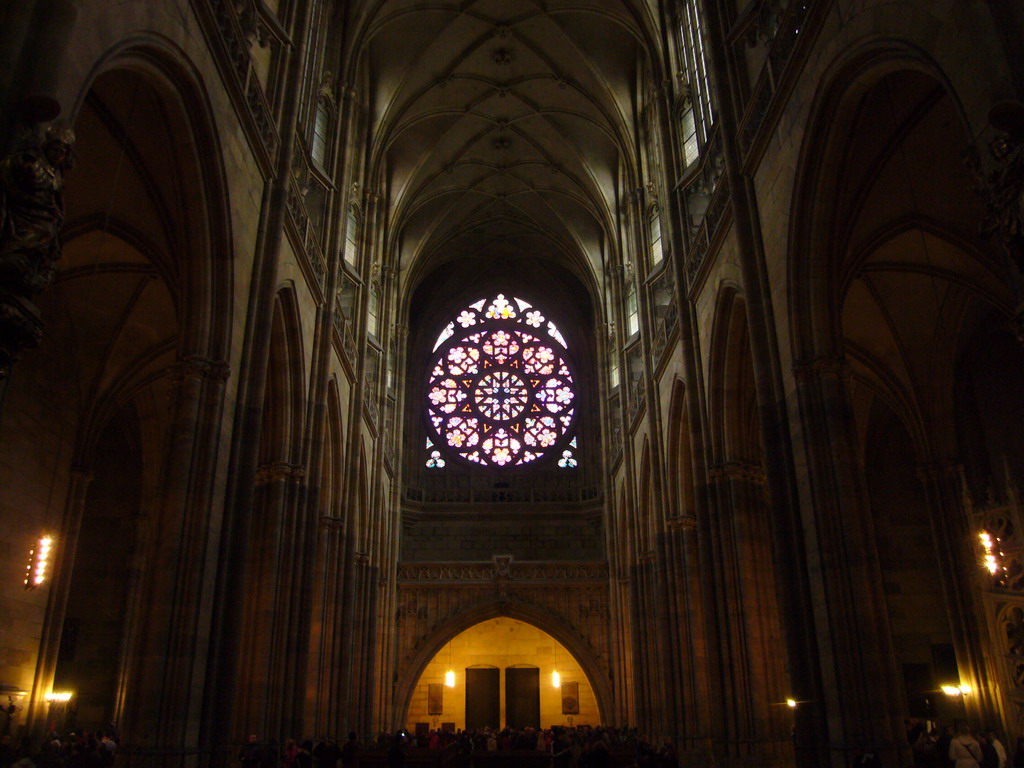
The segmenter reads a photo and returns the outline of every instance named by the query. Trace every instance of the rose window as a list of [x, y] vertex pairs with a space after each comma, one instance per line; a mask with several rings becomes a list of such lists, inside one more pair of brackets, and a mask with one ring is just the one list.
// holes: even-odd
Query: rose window
[[500, 294], [491, 301], [482, 300], [472, 304], [442, 330], [434, 346], [436, 358], [427, 387], [428, 430], [426, 467], [438, 470], [446, 465], [438, 448], [443, 446], [448, 454], [480, 465], [501, 467], [525, 465], [549, 454], [559, 456], [558, 467], [576, 467], [574, 425], [576, 394], [574, 376], [564, 353], [566, 342], [554, 323], [525, 301]]

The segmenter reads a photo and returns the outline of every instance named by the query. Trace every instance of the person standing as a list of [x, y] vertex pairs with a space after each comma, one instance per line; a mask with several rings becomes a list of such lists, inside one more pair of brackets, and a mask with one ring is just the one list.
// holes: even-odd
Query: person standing
[[955, 768], [980, 768], [983, 756], [980, 744], [973, 736], [968, 723], [961, 723], [956, 736], [950, 741], [949, 759], [954, 761]]
[[261, 757], [261, 750], [256, 734], [251, 734], [248, 738], [247, 742], [243, 744], [239, 753], [238, 759], [241, 764], [242, 768], [259, 768]]
[[998, 768], [1008, 768], [1008, 755], [1005, 747], [998, 738], [996, 732], [990, 729], [986, 733], [986, 737], [996, 752], [998, 759]]
[[344, 768], [358, 768], [360, 755], [362, 750], [361, 745], [357, 738], [356, 733], [353, 731], [348, 734], [348, 739], [344, 744], [341, 751], [341, 758]]

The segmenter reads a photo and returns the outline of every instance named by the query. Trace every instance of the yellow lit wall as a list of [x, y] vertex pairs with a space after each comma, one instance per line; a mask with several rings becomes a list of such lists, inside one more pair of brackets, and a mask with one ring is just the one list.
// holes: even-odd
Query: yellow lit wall
[[[417, 723], [429, 723], [431, 728], [440, 727], [441, 723], [454, 722], [456, 728], [465, 728], [465, 668], [473, 666], [492, 666], [500, 669], [501, 726], [505, 727], [505, 668], [519, 665], [539, 667], [540, 680], [540, 706], [541, 726], [568, 725], [570, 716], [561, 714], [561, 691], [552, 686], [552, 671], [558, 671], [562, 682], [579, 682], [580, 715], [571, 716], [573, 724], [600, 725], [596, 699], [592, 687], [576, 660], [556, 639], [532, 625], [509, 618], [497, 618], [478, 624], [458, 635], [429, 662], [415, 687], [406, 721], [408, 730], [413, 733]], [[445, 673], [449, 668], [455, 671], [455, 688], [444, 687], [443, 716], [428, 716], [428, 683], [444, 684]]]

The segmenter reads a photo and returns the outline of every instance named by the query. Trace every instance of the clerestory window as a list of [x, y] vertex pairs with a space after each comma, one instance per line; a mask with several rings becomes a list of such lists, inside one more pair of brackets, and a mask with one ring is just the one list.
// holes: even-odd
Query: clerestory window
[[714, 120], [712, 95], [704, 46], [702, 21], [696, 0], [680, 0], [678, 7], [678, 43], [681, 68], [687, 82], [689, 96], [680, 116], [680, 133], [682, 144], [684, 165], [690, 165], [698, 158], [710, 134]]

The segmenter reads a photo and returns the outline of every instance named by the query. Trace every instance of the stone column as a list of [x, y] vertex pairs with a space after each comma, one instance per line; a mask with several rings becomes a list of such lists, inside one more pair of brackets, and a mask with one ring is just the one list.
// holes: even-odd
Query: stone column
[[227, 469], [228, 484], [224, 504], [226, 512], [220, 547], [213, 610], [215, 625], [211, 633], [203, 724], [203, 739], [226, 748], [231, 735], [232, 714], [239, 698], [240, 671], [237, 644], [242, 627], [242, 595], [248, 574], [245, 567], [250, 537], [250, 523], [261, 433], [274, 306], [293, 163], [307, 30], [310, 23], [311, 0], [297, 0], [293, 5], [291, 36], [296, 45], [288, 49], [282, 68], [280, 111], [275, 117], [282, 141], [275, 163], [275, 175], [264, 185], [248, 302], [229, 465]]
[[295, 613], [300, 610], [297, 565], [301, 558], [300, 516], [297, 502], [306, 474], [305, 466], [281, 461], [262, 465], [257, 472], [257, 486], [250, 554], [246, 567], [250, 574], [244, 594], [238, 597], [246, 603], [246, 630], [241, 647], [245, 650], [245, 693], [241, 695], [238, 727], [281, 739], [294, 735], [302, 713], [294, 711], [293, 690], [305, 684], [296, 679], [296, 645], [309, 638], [297, 638], [294, 627]]
[[123, 730], [124, 750], [134, 765], [159, 766], [185, 765], [208, 748], [199, 741], [200, 712], [203, 705], [206, 664], [205, 644], [210, 632], [211, 610], [209, 599], [216, 571], [216, 546], [221, 520], [213, 496], [224, 395], [229, 372], [227, 363], [189, 354], [170, 371], [175, 390], [163, 472], [162, 493], [144, 569], [141, 625], [144, 629], [128, 674]]
[[843, 719], [830, 715], [831, 765], [845, 764], [847, 754], [863, 740], [893, 760], [906, 747], [902, 729], [903, 711], [880, 568], [863, 473], [856, 456], [856, 436], [845, 384], [848, 369], [842, 357], [825, 356], [794, 363], [810, 493], [809, 525], [816, 531], [816, 548], [810, 553], [811, 567], [816, 574], [815, 591], [821, 636], [828, 638], [821, 651], [821, 669], [825, 683], [825, 706], [830, 713], [844, 713]]
[[739, 89], [740, 78], [733, 76], [727, 54], [728, 23], [720, 0], [702, 0], [710, 68], [719, 104], [717, 115], [733, 212], [733, 224], [745, 300], [764, 461], [768, 480], [770, 531], [775, 552], [779, 599], [791, 693], [799, 700], [815, 703], [798, 708], [794, 716], [798, 766], [805, 768], [821, 768], [828, 759], [828, 714], [823, 705], [824, 693], [819, 663], [819, 628], [816, 624], [808, 561], [808, 547], [799, 502], [788, 408], [780, 368], [778, 344], [753, 180], [745, 174], [736, 136], [743, 108], [743, 94]]
[[672, 606], [673, 624], [677, 630], [678, 676], [678, 694], [680, 702], [676, 735], [678, 752], [711, 755], [710, 718], [707, 705], [708, 677], [708, 653], [705, 632], [704, 608], [701, 593], [703, 580], [708, 577], [701, 566], [696, 519], [688, 516], [669, 518], [667, 535], [672, 555], [670, 561], [677, 564], [675, 579], [677, 585]]

